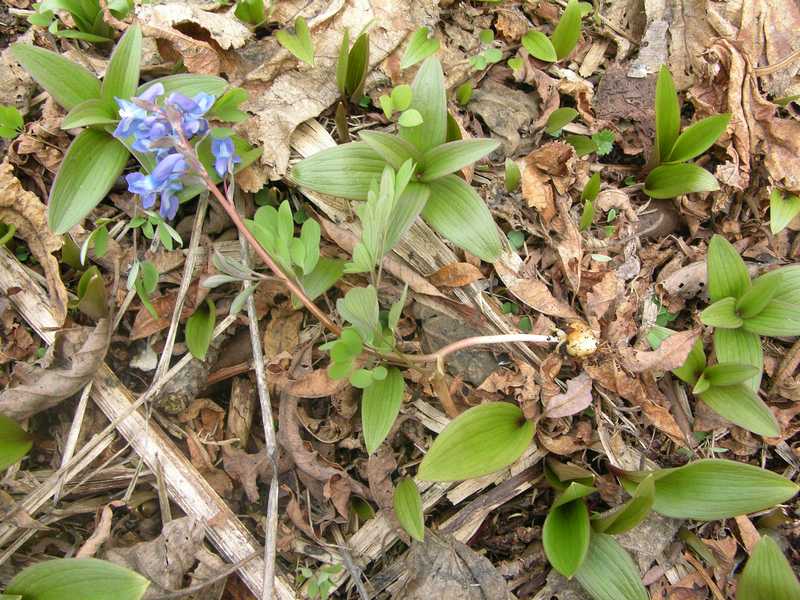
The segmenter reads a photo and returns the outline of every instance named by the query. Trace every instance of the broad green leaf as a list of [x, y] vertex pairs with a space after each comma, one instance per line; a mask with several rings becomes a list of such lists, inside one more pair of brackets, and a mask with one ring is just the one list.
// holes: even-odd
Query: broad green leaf
[[402, 127], [405, 130], [411, 128], [415, 128], [421, 125], [425, 121], [419, 111], [413, 108], [410, 108], [402, 112], [398, 120], [398, 125]]
[[763, 311], [775, 296], [779, 289], [777, 278], [772, 279], [760, 277], [754, 280], [750, 288], [738, 298], [736, 305], [736, 313], [743, 319], [748, 319], [754, 317]]
[[393, 115], [395, 111], [392, 101], [389, 95], [384, 94], [379, 97], [379, 102], [380, 106], [384, 113], [387, 119], [392, 119]]
[[672, 77], [667, 66], [662, 64], [657, 81], [655, 101], [656, 136], [654, 148], [657, 157], [656, 164], [664, 162], [671, 152], [679, 135], [680, 127], [680, 106]]
[[588, 551], [582, 565], [575, 574], [575, 578], [594, 600], [649, 600], [649, 596], [643, 584], [637, 567], [629, 555], [611, 535], [594, 533], [591, 537]]
[[586, 200], [583, 207], [579, 222], [579, 231], [585, 231], [589, 229], [593, 222], [595, 214], [594, 201]]
[[798, 491], [798, 486], [791, 481], [768, 470], [742, 463], [718, 459], [703, 459], [688, 464], [682, 467], [656, 472], [656, 494], [653, 509], [667, 517], [703, 520], [715, 520], [733, 517], [766, 509], [791, 499]]
[[383, 249], [388, 252], [402, 237], [408, 230], [423, 210], [430, 195], [430, 189], [428, 185], [412, 182], [407, 185], [404, 191], [396, 202], [390, 216]]
[[677, 139], [669, 155], [661, 162], [683, 162], [699, 156], [711, 147], [726, 129], [731, 117], [729, 113], [709, 116], [693, 124], [682, 132]]
[[395, 367], [390, 367], [386, 377], [382, 380], [375, 382], [363, 392], [361, 409], [362, 417], [362, 427], [366, 448], [369, 454], [374, 453], [385, 439], [391, 429], [400, 410], [404, 396], [405, 384], [400, 370]]
[[343, 319], [352, 324], [364, 340], [368, 343], [373, 343], [376, 333], [380, 331], [379, 308], [377, 293], [372, 285], [365, 287], [356, 287], [348, 291], [344, 298], [337, 299], [336, 308]]
[[32, 447], [32, 439], [29, 433], [24, 430], [15, 422], [4, 415], [0, 414], [0, 472], [19, 461]]
[[[710, 388], [698, 395], [700, 399], [714, 411], [738, 426], [763, 436], [770, 437], [777, 437], [780, 433], [780, 429], [773, 414], [764, 402], [744, 383], [724, 386], [712, 384]], [[749, 369], [757, 370], [750, 365]]]
[[678, 164], [667, 164], [657, 167], [651, 171], [645, 181], [644, 191], [648, 196], [658, 199], [667, 199], [691, 193], [719, 190], [719, 185], [715, 177], [708, 171], [692, 163], [680, 163]]
[[413, 96], [413, 94], [411, 86], [407, 84], [401, 84], [392, 89], [390, 97], [395, 111], [405, 111], [410, 107]]
[[116, 108], [115, 97], [127, 99], [134, 95], [138, 86], [140, 70], [140, 64], [142, 53], [142, 33], [138, 24], [132, 24], [126, 31], [117, 44], [112, 54], [102, 83], [101, 94], [103, 101], [110, 107]]
[[215, 102], [208, 114], [208, 118], [217, 119], [222, 121], [238, 123], [246, 119], [249, 115], [238, 107], [247, 100], [248, 96], [247, 92], [243, 88], [234, 87], [222, 94]]
[[386, 163], [378, 154], [363, 142], [352, 142], [332, 148], [326, 149], [296, 164], [290, 174], [290, 180], [300, 187], [304, 187], [316, 192], [353, 200], [366, 200], [372, 181], [380, 177]]
[[[551, 508], [556, 508], [583, 498], [597, 491], [593, 486], [581, 483], [578, 481], [571, 481], [564, 491], [560, 493], [554, 501]], [[566, 480], [560, 479], [563, 483]]]
[[118, 141], [106, 133], [87, 128], [75, 138], [68, 149], [51, 189], [48, 208], [48, 222], [52, 231], [57, 234], [64, 234], [73, 226], [81, 221], [95, 206], [101, 202], [123, 170], [129, 156], [128, 150]]
[[585, 186], [581, 194], [581, 200], [585, 202], [588, 201], [593, 202], [599, 193], [601, 184], [600, 173], [594, 173]]
[[758, 277], [754, 283], [764, 280], [769, 283], [763, 284], [775, 288], [775, 293], [772, 299], [791, 302], [796, 300], [800, 295], [800, 265], [792, 265], [776, 269]]
[[508, 466], [518, 459], [530, 444], [534, 434], [534, 425], [525, 419], [520, 408], [513, 404], [502, 402], [493, 402], [470, 408], [448, 424], [434, 441], [419, 467], [418, 478], [429, 481], [458, 481], [478, 477], [495, 472]]
[[297, 58], [313, 67], [315, 65], [314, 54], [314, 48], [306, 21], [303, 17], [299, 16], [295, 19], [294, 28], [295, 34], [293, 34], [286, 30], [279, 30], [274, 34], [277, 41], [281, 45]]
[[800, 596], [800, 583], [786, 557], [776, 542], [768, 535], [764, 535], [755, 546], [749, 559], [738, 581], [736, 592], [736, 600], [797, 600]]
[[558, 59], [561, 60], [567, 57], [575, 47], [580, 36], [581, 28], [581, 10], [578, 0], [569, 0], [565, 9], [559, 21], [550, 38]]
[[655, 484], [652, 476], [648, 476], [638, 485], [631, 498], [623, 504], [601, 515], [592, 516], [591, 523], [594, 532], [612, 535], [622, 533], [631, 529], [644, 520], [651, 511], [655, 495]]
[[69, 110], [86, 100], [100, 97], [100, 84], [97, 78], [86, 69], [55, 53], [28, 44], [16, 43], [11, 45], [11, 52], [13, 56], [33, 78], [38, 84], [48, 92], [59, 105]]
[[750, 365], [758, 369], [758, 374], [745, 383], [757, 394], [761, 380], [761, 373], [763, 369], [763, 353], [761, 341], [758, 335], [741, 329], [714, 329], [714, 350], [719, 363], [733, 363]]
[[224, 79], [217, 76], [183, 73], [154, 79], [141, 85], [136, 92], [136, 96], [140, 95], [150, 87], [158, 83], [163, 85], [167, 96], [174, 92], [178, 92], [188, 97], [192, 97], [201, 92], [207, 93], [219, 98], [228, 86], [228, 82]]
[[488, 262], [494, 262], [500, 256], [502, 248], [496, 225], [486, 205], [471, 186], [455, 175], [448, 175], [427, 184], [430, 189], [430, 196], [421, 214], [427, 223], [451, 242]]
[[84, 600], [108, 600], [111, 589], [115, 600], [139, 600], [144, 594], [150, 582], [138, 573], [109, 562], [92, 558], [67, 558], [42, 561], [26, 568], [14, 577], [6, 589], [7, 594], [19, 594], [26, 600], [62, 600], [69, 598]]
[[773, 299], [755, 316], [743, 320], [743, 329], [759, 335], [775, 337], [787, 337], [800, 335], [800, 307], [796, 301], [790, 302]]
[[0, 137], [7, 139], [12, 139], [19, 133], [24, 124], [23, 117], [17, 108], [13, 106], [0, 106]]
[[715, 302], [728, 297], [739, 298], [750, 288], [750, 279], [747, 269], [737, 249], [722, 236], [715, 234], [710, 241], [707, 255], [708, 293], [711, 300]]
[[104, 281], [97, 267], [93, 266], [82, 275], [78, 285], [78, 291], [79, 301], [77, 307], [79, 310], [91, 318], [98, 319], [108, 316], [108, 300]]
[[[320, 296], [333, 286], [342, 276], [344, 269], [344, 261], [339, 259], [335, 259], [324, 257], [320, 257], [314, 269], [310, 274], [304, 275], [299, 279], [300, 283], [309, 299], [313, 300]], [[293, 308], [298, 309], [303, 305], [299, 299], [293, 296], [292, 301]]]
[[396, 517], [405, 531], [413, 538], [419, 541], [423, 541], [425, 530], [421, 496], [415, 482], [410, 478], [404, 478], [396, 485], [394, 493], [394, 509]]
[[702, 311], [700, 315], [700, 319], [705, 325], [728, 329], [735, 329], [742, 326], [743, 321], [736, 313], [736, 299], [732, 297], [727, 297], [715, 302]]
[[596, 151], [597, 147], [594, 141], [590, 137], [582, 135], [571, 134], [564, 137], [566, 142], [573, 146], [578, 157], [584, 156]]
[[447, 114], [444, 78], [441, 65], [436, 58], [431, 57], [424, 62], [417, 73], [412, 84], [412, 100], [410, 108], [418, 111], [422, 117], [425, 127], [401, 127], [400, 136], [409, 141], [422, 153], [446, 141], [447, 125]]
[[411, 37], [400, 64], [400, 69], [406, 69], [434, 54], [439, 48], [439, 40], [435, 37], [430, 37], [430, 30], [426, 27], [420, 27]]
[[365, 32], [360, 35], [356, 40], [349, 54], [345, 87], [346, 93], [350, 95], [353, 100], [357, 100], [363, 92], [363, 87], [369, 68], [369, 34]]
[[518, 164], [508, 157], [505, 162], [505, 175], [504, 179], [506, 191], [510, 193], [515, 191], [519, 188], [521, 180], [521, 172]]
[[189, 350], [194, 357], [200, 360], [205, 360], [206, 355], [213, 335], [213, 330], [216, 323], [216, 308], [213, 302], [207, 298], [203, 304], [197, 308], [193, 314], [187, 319], [185, 330], [185, 338], [186, 344]]
[[107, 103], [99, 99], [90, 99], [82, 102], [69, 111], [63, 120], [61, 126], [62, 129], [69, 129], [99, 124], [107, 124], [116, 123], [119, 119], [117, 115], [112, 110]]
[[385, 161], [395, 169], [399, 169], [407, 160], [411, 159], [416, 162], [419, 162], [419, 154], [414, 146], [408, 141], [398, 136], [382, 132], [372, 131], [364, 131], [360, 133], [361, 140]]
[[710, 388], [710, 384], [703, 374], [700, 376], [692, 390], [692, 393], [697, 396], [701, 394]]
[[545, 132], [553, 136], [557, 136], [563, 128], [565, 126], [574, 120], [578, 116], [578, 112], [574, 108], [568, 107], [564, 107], [556, 110], [550, 114], [545, 127]]
[[[585, 502], [581, 497], [574, 500], [560, 504], [555, 503], [549, 511], [545, 520], [542, 532], [542, 540], [546, 556], [554, 569], [566, 577], [571, 578], [579, 568], [585, 557], [588, 550], [591, 532], [589, 516]], [[577, 483], [573, 482], [562, 495], [566, 495], [571, 489], [577, 486], [584, 487]]]
[[758, 369], [751, 365], [727, 363], [723, 363], [708, 367], [704, 370], [703, 374], [710, 384], [716, 386], [730, 386], [739, 384], [745, 382], [758, 374]]
[[265, 10], [265, 4], [263, 0], [237, 0], [234, 13], [237, 18], [245, 22], [255, 26], [259, 25], [265, 21], [267, 17]]
[[522, 37], [521, 42], [524, 47], [533, 57], [546, 62], [556, 62], [558, 58], [556, 51], [550, 39], [544, 34], [537, 30], [530, 30]]
[[499, 141], [488, 139], [469, 139], [442, 144], [427, 151], [424, 155], [422, 161], [422, 168], [421, 181], [428, 182], [456, 172], [482, 158], [496, 149], [499, 145]]
[[786, 196], [779, 188], [773, 188], [770, 195], [770, 228], [773, 234], [776, 234], [783, 230], [800, 212], [800, 198], [796, 195], [787, 193]]
[[456, 101], [462, 106], [466, 106], [469, 102], [472, 97], [473, 93], [474, 86], [472, 81], [466, 81], [457, 88], [456, 93]]

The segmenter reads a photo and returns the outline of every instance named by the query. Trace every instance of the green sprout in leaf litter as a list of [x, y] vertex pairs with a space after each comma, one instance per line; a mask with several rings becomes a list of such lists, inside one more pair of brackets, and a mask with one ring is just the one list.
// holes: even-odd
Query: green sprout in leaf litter
[[279, 44], [285, 48], [299, 60], [311, 66], [315, 66], [315, 51], [306, 20], [302, 17], [298, 16], [295, 21], [294, 26], [294, 33], [284, 29], [276, 32], [275, 37]]
[[[112, 41], [114, 37], [114, 29], [103, 19], [103, 8], [99, 0], [43, 0], [33, 4], [34, 12], [27, 19], [34, 26], [46, 28], [49, 33], [59, 38], [75, 39], [93, 43], [103, 43]], [[134, 7], [134, 0], [110, 0], [103, 4], [115, 19], [125, 19], [132, 11]]]
[[582, 11], [578, 0], [569, 0], [565, 9], [559, 21], [550, 37], [537, 30], [530, 30], [523, 36], [521, 41], [523, 46], [533, 57], [546, 62], [556, 62], [568, 57], [577, 44], [581, 31], [581, 25]]
[[437, 38], [432, 36], [431, 30], [427, 27], [420, 27], [410, 38], [406, 49], [400, 64], [400, 69], [406, 69], [424, 60], [437, 52], [441, 43]]
[[22, 115], [16, 107], [12, 106], [4, 106], [0, 105], [0, 135], [3, 139], [10, 140], [14, 138], [21, 132], [24, 122]]
[[481, 44], [484, 47], [481, 52], [469, 58], [470, 65], [476, 70], [484, 70], [488, 65], [497, 63], [502, 60], [503, 55], [501, 50], [493, 46], [495, 38], [492, 30], [487, 29], [480, 32], [479, 37]]

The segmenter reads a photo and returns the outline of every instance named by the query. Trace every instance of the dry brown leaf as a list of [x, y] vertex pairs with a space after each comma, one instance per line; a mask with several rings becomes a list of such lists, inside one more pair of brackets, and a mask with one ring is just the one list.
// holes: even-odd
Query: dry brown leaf
[[700, 337], [700, 329], [694, 329], [679, 332], [671, 336], [660, 345], [658, 349], [651, 351], [643, 351], [628, 347], [618, 348], [624, 367], [633, 373], [639, 373], [652, 370], [668, 371], [679, 367], [684, 364], [695, 342]]
[[616, 301], [621, 293], [623, 288], [622, 284], [614, 271], [608, 271], [598, 283], [593, 286], [591, 291], [587, 293], [586, 308], [588, 317], [593, 317], [599, 320], [604, 316]]
[[500, 36], [504, 38], [507, 42], [516, 42], [531, 29], [531, 24], [525, 15], [515, 6], [504, 7], [503, 11], [498, 11], [495, 23], [495, 29]]
[[265, 357], [269, 362], [284, 351], [292, 352], [298, 347], [300, 340], [300, 331], [304, 316], [302, 311], [279, 311], [272, 314], [270, 320], [265, 329], [263, 337], [263, 344]]
[[0, 412], [13, 420], [22, 420], [56, 405], [81, 390], [94, 376], [106, 354], [110, 338], [110, 327], [108, 319], [101, 319], [76, 351], [64, 354], [59, 350], [62, 345], [56, 337], [54, 362], [47, 368], [34, 368], [25, 376], [29, 383], [5, 390], [0, 396]]
[[581, 274], [581, 263], [583, 256], [583, 238], [570, 212], [570, 203], [567, 196], [558, 196], [556, 201], [559, 217], [553, 221], [553, 227], [558, 233], [558, 238], [556, 244], [556, 250], [560, 259], [563, 272], [573, 292], [577, 294], [580, 290]]
[[547, 315], [567, 319], [579, 319], [577, 313], [566, 303], [554, 297], [545, 284], [535, 278], [523, 276], [514, 271], [503, 261], [497, 261], [495, 265], [495, 269], [509, 291], [517, 298], [530, 307]]
[[740, 535], [748, 554], [752, 554], [753, 549], [761, 537], [758, 531], [750, 519], [745, 515], [740, 515], [735, 518]]
[[[575, 152], [572, 146], [564, 142], [555, 141], [546, 144], [527, 155], [521, 162], [521, 187], [522, 195], [528, 204], [539, 212], [543, 221], [548, 224], [556, 214], [555, 194], [558, 190], [565, 191], [569, 186], [569, 180], [575, 180], [572, 174], [574, 170]], [[567, 182], [557, 180], [564, 178]]]
[[102, 507], [100, 517], [91, 535], [75, 554], [75, 558], [93, 557], [99, 551], [102, 546], [111, 536], [111, 529], [113, 514], [112, 507], [118, 507], [126, 505], [121, 501], [117, 500], [109, 503]]
[[52, 254], [61, 248], [62, 242], [60, 237], [52, 233], [48, 225], [46, 207], [35, 194], [24, 189], [13, 173], [13, 168], [7, 161], [0, 164], [0, 222], [15, 226], [17, 231], [15, 235], [25, 239], [32, 254], [42, 266], [44, 271], [53, 314], [59, 324], [63, 323], [66, 317], [68, 300], [67, 291], [60, 277], [58, 259]]
[[[177, 289], [152, 300], [152, 305], [159, 318], [155, 319], [144, 306], [140, 308], [135, 317], [130, 336], [130, 341], [145, 338], [169, 327], [178, 296]], [[189, 318], [200, 304], [204, 301], [209, 292], [208, 288], [201, 286], [199, 282], [195, 282], [190, 287], [187, 293], [181, 313], [180, 320], [183, 321]]]
[[547, 400], [545, 408], [544, 416], [550, 418], [564, 417], [579, 413], [592, 404], [592, 380], [587, 373], [582, 372], [576, 377], [567, 381], [567, 388], [566, 392], [553, 396]]
[[334, 380], [330, 379], [327, 373], [327, 369], [323, 368], [312, 371], [289, 383], [287, 391], [295, 396], [303, 398], [317, 398], [330, 396], [339, 392], [349, 386], [348, 379]]
[[469, 263], [461, 262], [446, 265], [429, 276], [430, 281], [434, 286], [451, 287], [461, 287], [482, 279], [483, 275], [477, 267]]
[[508, 156], [512, 156], [523, 141], [519, 130], [528, 130], [531, 123], [539, 119], [538, 100], [536, 94], [509, 87], [503, 83], [494, 80], [490, 78], [486, 78], [480, 88], [475, 91], [469, 105], [470, 111], [479, 116], [493, 133], [493, 137], [501, 140], [503, 152]]
[[225, 472], [235, 481], [240, 483], [249, 501], [253, 504], [259, 500], [259, 493], [257, 483], [258, 478], [265, 479], [271, 476], [272, 469], [266, 452], [259, 452], [251, 454], [235, 447], [224, 445], [222, 449]]
[[387, 511], [388, 514], [393, 514], [393, 508], [394, 488], [392, 482], [391, 476], [398, 465], [394, 457], [392, 448], [387, 444], [382, 444], [374, 453], [369, 456], [366, 468], [368, 482], [370, 490], [374, 499], [382, 511]]

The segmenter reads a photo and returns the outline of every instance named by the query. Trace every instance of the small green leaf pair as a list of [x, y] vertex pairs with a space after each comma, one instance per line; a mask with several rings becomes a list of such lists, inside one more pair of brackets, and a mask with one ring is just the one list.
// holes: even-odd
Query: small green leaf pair
[[610, 153], [613, 148], [614, 138], [614, 133], [608, 129], [604, 129], [589, 136], [574, 134], [565, 135], [565, 141], [574, 147], [577, 157], [582, 157], [592, 153], [597, 153], [598, 156], [604, 156]]
[[579, 229], [582, 231], [588, 230], [594, 219], [595, 210], [594, 203], [599, 193], [600, 189], [601, 181], [599, 173], [594, 173], [585, 186], [581, 194], [581, 200], [584, 204], [579, 223]]
[[481, 30], [479, 36], [481, 43], [485, 47], [480, 53], [469, 58], [469, 62], [473, 69], [478, 70], [483, 70], [489, 65], [499, 63], [502, 59], [502, 51], [492, 46], [494, 39], [494, 33], [491, 29]]
[[71, 304], [83, 313], [94, 319], [99, 319], [108, 316], [108, 303], [105, 283], [97, 266], [92, 266], [84, 272], [79, 280], [77, 287], [77, 292], [78, 300]]
[[532, 30], [526, 33], [521, 40], [523, 46], [533, 57], [546, 62], [556, 62], [568, 57], [576, 45], [580, 36], [582, 11], [578, 0], [569, 0], [565, 9], [555, 29], [549, 38], [540, 31]]
[[488, 262], [496, 261], [502, 250], [497, 228], [487, 207], [471, 186], [454, 173], [495, 149], [498, 144], [491, 140], [466, 140], [447, 143], [448, 119], [443, 75], [440, 63], [434, 58], [429, 58], [421, 67], [413, 82], [410, 108], [419, 111], [425, 127], [404, 127], [401, 123], [399, 135], [371, 132], [362, 132], [362, 141], [349, 143], [320, 152], [296, 164], [290, 176], [297, 185], [318, 192], [353, 200], [365, 201], [375, 179], [380, 178], [386, 165], [398, 169], [409, 159], [417, 166], [405, 194], [414, 194], [416, 198], [427, 193], [427, 201], [412, 203], [405, 222], [412, 222], [418, 214], [447, 239]]
[[135, 289], [140, 300], [145, 308], [154, 319], [159, 319], [158, 314], [150, 301], [150, 297], [155, 291], [158, 283], [159, 275], [158, 271], [152, 262], [135, 260], [132, 265], [127, 278], [127, 289], [131, 291]]
[[[35, 12], [28, 17], [28, 21], [34, 26], [46, 27], [51, 34], [57, 37], [68, 39], [77, 39], [93, 43], [101, 43], [113, 41], [114, 30], [105, 22], [101, 6], [98, 0], [42, 0], [34, 5]], [[123, 19], [133, 10], [133, 0], [111, 0], [105, 4], [116, 19]], [[60, 25], [65, 23], [55, 16], [61, 12], [68, 13], [75, 28], [60, 29]]]
[[345, 30], [337, 64], [336, 76], [337, 86], [341, 95], [355, 102], [362, 96], [364, 84], [369, 68], [369, 36], [366, 32], [358, 36], [351, 49], [349, 43], [349, 30]]
[[265, 4], [263, 0], [237, 0], [235, 5], [234, 14], [238, 19], [255, 27], [259, 26], [266, 21], [267, 17], [265, 9]]
[[418, 109], [410, 108], [412, 100], [412, 87], [406, 84], [402, 84], [394, 87], [390, 95], [384, 94], [379, 97], [379, 103], [387, 119], [392, 119], [395, 113], [399, 112], [398, 124], [403, 127], [408, 128], [417, 127], [425, 121]]
[[294, 33], [284, 29], [275, 32], [275, 37], [279, 44], [285, 48], [293, 55], [301, 61], [306, 63], [313, 67], [315, 64], [314, 48], [306, 20], [302, 17], [298, 16], [295, 21], [294, 26]]
[[667, 66], [662, 66], [657, 80], [655, 104], [656, 124], [656, 134], [652, 162], [657, 165], [649, 174], [645, 181], [644, 192], [653, 198], [664, 199], [689, 193], [719, 190], [719, 184], [712, 174], [695, 164], [686, 162], [700, 155], [710, 148], [725, 131], [732, 115], [728, 113], [707, 117], [691, 125], [680, 133], [680, 106], [672, 77]]
[[400, 69], [406, 69], [422, 61], [436, 53], [439, 49], [440, 43], [437, 38], [431, 36], [431, 30], [427, 27], [422, 26], [413, 33], [400, 64]]

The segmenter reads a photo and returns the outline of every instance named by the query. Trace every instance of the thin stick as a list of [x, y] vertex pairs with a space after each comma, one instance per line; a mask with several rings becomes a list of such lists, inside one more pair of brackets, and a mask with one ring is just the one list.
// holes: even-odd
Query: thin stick
[[213, 577], [187, 588], [166, 594], [153, 596], [151, 600], [169, 600], [194, 594], [201, 591], [207, 587], [229, 576], [234, 573], [240, 568], [258, 555], [257, 553], [254, 553], [232, 565]]
[[[90, 380], [83, 390], [74, 415], [63, 451], [60, 467], [63, 469], [70, 461], [73, 457], [83, 422], [93, 382]], [[60, 478], [53, 496], [54, 503], [58, 503], [61, 496], [64, 483], [64, 479]]]
[[[277, 531], [278, 489], [277, 442], [264, 361], [264, 354], [262, 346], [254, 298], [253, 294], [249, 294], [246, 301], [252, 352], [253, 367], [255, 371], [258, 395], [261, 408], [267, 456], [272, 466], [272, 478], [270, 484], [265, 530], [264, 559], [264, 580], [261, 599], [266, 600], [273, 598], [275, 573]], [[245, 267], [250, 267], [250, 255], [248, 249], [248, 242], [244, 237], [240, 237], [241, 251], [241, 260]], [[243, 280], [243, 290], [247, 290], [253, 283], [248, 280]], [[237, 205], [234, 209], [238, 215], [236, 208], [241, 208], [241, 197], [237, 196]]]
[[447, 345], [436, 351], [430, 354], [414, 355], [403, 355], [404, 360], [414, 363], [426, 363], [433, 362], [440, 364], [447, 355], [472, 347], [483, 345], [492, 345], [510, 343], [537, 343], [541, 344], [558, 343], [561, 341], [558, 337], [532, 334], [500, 334], [502, 335], [476, 336], [462, 339]]

